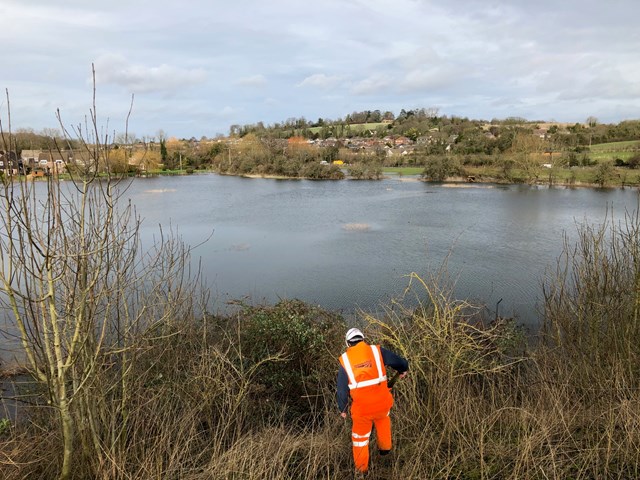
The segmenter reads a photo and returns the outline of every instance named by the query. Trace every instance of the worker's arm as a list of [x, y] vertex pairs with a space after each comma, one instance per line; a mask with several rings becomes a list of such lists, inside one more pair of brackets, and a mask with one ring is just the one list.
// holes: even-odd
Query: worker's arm
[[346, 372], [342, 366], [340, 366], [337, 377], [337, 400], [338, 406], [341, 416], [346, 417], [349, 396], [348, 379]]
[[384, 365], [392, 368], [400, 374], [401, 378], [405, 376], [409, 368], [408, 361], [404, 358], [387, 349], [380, 347], [383, 359]]

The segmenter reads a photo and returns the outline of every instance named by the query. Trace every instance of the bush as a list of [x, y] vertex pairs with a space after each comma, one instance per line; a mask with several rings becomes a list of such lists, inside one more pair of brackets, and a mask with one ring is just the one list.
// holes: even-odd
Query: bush
[[579, 161], [578, 157], [575, 152], [568, 152], [564, 158], [563, 156], [563, 162], [567, 163], [569, 167], [574, 167], [579, 165]]
[[[249, 365], [259, 365], [256, 382], [260, 385], [257, 390], [262, 392], [256, 400], [266, 408], [266, 414], [277, 416], [285, 407], [288, 412], [287, 419], [303, 423], [312, 420], [325, 408], [324, 402], [317, 403], [329, 386], [334, 384], [344, 329], [344, 321], [339, 315], [330, 313], [297, 300], [283, 300], [273, 306], [245, 306], [238, 317], [238, 323], [241, 327], [240, 343], [243, 354], [243, 361]], [[271, 400], [271, 404], [263, 405], [264, 395]]]
[[450, 157], [442, 156], [440, 157], [436, 157], [430, 160], [426, 165], [422, 173], [422, 177], [428, 180], [438, 182], [445, 181], [448, 177], [453, 176], [463, 175], [464, 171], [460, 165], [457, 159], [452, 158]]
[[599, 164], [596, 168], [593, 178], [593, 182], [597, 184], [601, 187], [605, 187], [614, 179], [615, 175], [615, 171], [612, 163], [608, 162], [604, 162]]
[[378, 180], [382, 178], [382, 168], [378, 165], [367, 165], [360, 163], [352, 164], [348, 169], [349, 174], [352, 179], [359, 180]]
[[310, 162], [303, 165], [298, 175], [305, 178], [314, 179], [324, 179], [326, 174], [325, 169], [325, 165], [323, 165], [318, 162]]
[[365, 173], [365, 168], [362, 164], [358, 163], [359, 164], [352, 164], [348, 169], [349, 175], [354, 179], [358, 180], [363, 178]]
[[345, 176], [342, 170], [336, 165], [330, 165], [325, 174], [327, 179], [336, 180], [344, 179]]
[[610, 217], [600, 226], [580, 226], [577, 246], [572, 246], [567, 241], [556, 270], [544, 286], [545, 308], [544, 313], [546, 340], [557, 352], [562, 352], [565, 358], [571, 362], [575, 370], [576, 381], [583, 382], [584, 388], [615, 383], [631, 387], [638, 384], [640, 372], [637, 360], [640, 356], [640, 344], [636, 341], [640, 335], [640, 218], [637, 214], [627, 214], [624, 222], [616, 223]]

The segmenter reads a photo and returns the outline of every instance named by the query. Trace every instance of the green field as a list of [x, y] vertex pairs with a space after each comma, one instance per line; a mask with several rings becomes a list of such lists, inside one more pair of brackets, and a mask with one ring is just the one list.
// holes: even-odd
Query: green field
[[[597, 168], [593, 167], [583, 167], [581, 168], [560, 168], [552, 170], [542, 169], [537, 172], [538, 176], [538, 183], [546, 183], [551, 174], [553, 184], [577, 185], [595, 184], [596, 180]], [[607, 182], [609, 186], [640, 186], [640, 171], [623, 168], [615, 168], [609, 181]], [[502, 169], [494, 166], [485, 166], [481, 167], [465, 166], [465, 175], [475, 176], [480, 181], [498, 181], [503, 175]], [[422, 174], [424, 167], [383, 167], [384, 175], [413, 176]], [[524, 183], [528, 181], [527, 173], [515, 168], [511, 172], [511, 182], [516, 183]]]
[[598, 161], [606, 161], [620, 159], [626, 161], [633, 156], [640, 153], [640, 140], [638, 141], [631, 141], [615, 142], [592, 145], [590, 149], [589, 157], [593, 160]]
[[591, 151], [616, 151], [631, 150], [635, 149], [636, 150], [640, 149], [640, 140], [633, 140], [635, 141], [612, 142], [593, 145], [590, 147]]

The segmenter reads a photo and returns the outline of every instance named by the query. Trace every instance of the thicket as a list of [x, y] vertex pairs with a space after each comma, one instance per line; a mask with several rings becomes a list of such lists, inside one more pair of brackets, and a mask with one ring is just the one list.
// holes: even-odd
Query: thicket
[[253, 135], [248, 135], [238, 142], [231, 144], [225, 149], [219, 149], [212, 161], [213, 168], [219, 173], [237, 175], [267, 175], [297, 178], [324, 179], [344, 179], [344, 174], [338, 166], [331, 163], [337, 156], [337, 149], [329, 148], [317, 148], [310, 145], [303, 139], [293, 139], [288, 142], [275, 141], [259, 138]]

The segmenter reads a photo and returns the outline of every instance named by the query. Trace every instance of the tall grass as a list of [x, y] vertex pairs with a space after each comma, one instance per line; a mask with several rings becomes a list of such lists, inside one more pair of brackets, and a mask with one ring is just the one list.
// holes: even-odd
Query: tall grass
[[[512, 321], [482, 318], [483, 309], [452, 297], [448, 282], [411, 275], [407, 292], [415, 296], [412, 302], [394, 301], [379, 315], [362, 314], [360, 321], [367, 337], [409, 358], [410, 375], [394, 387], [395, 405], [392, 411], [394, 449], [391, 463], [379, 456], [372, 441], [371, 478], [422, 479], [548, 479], [640, 478], [640, 397], [638, 367], [640, 352], [640, 219], [633, 213], [616, 223], [611, 217], [601, 226], [582, 226], [577, 244], [569, 244], [542, 288], [545, 298], [544, 324], [537, 341], [524, 335]], [[283, 301], [273, 306], [240, 306], [235, 315], [172, 322], [140, 334], [128, 405], [126, 434], [117, 441], [100, 443], [101, 455], [76, 453], [73, 478], [122, 479], [337, 479], [354, 477], [348, 423], [339, 418], [335, 404], [335, 376], [346, 322], [338, 316], [297, 301]], [[28, 421], [11, 427], [0, 436], [0, 477], [9, 479], [56, 478], [59, 446], [53, 413], [46, 407], [32, 407]], [[122, 412], [110, 397], [109, 385], [117, 378], [117, 365], [105, 365], [94, 394], [100, 418], [92, 423], [116, 432], [123, 421]], [[96, 436], [86, 434], [78, 440], [83, 443]]]

